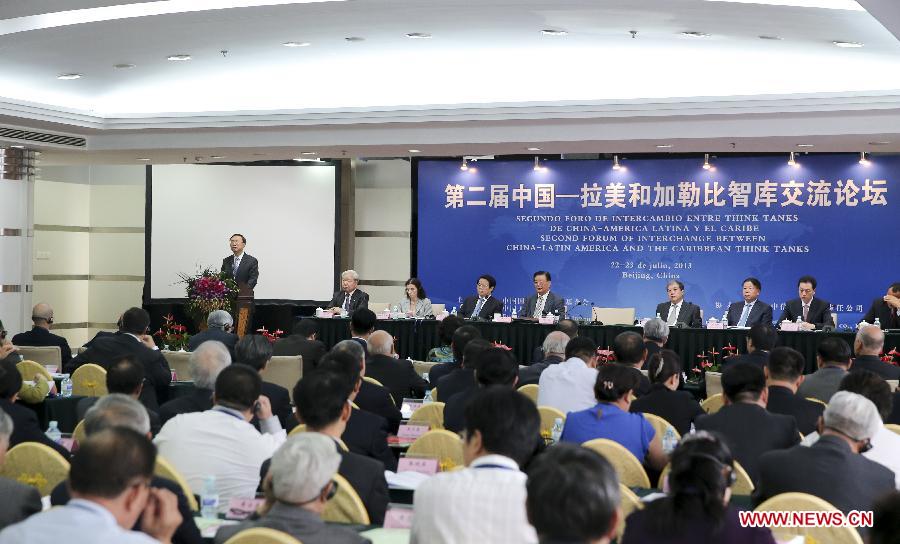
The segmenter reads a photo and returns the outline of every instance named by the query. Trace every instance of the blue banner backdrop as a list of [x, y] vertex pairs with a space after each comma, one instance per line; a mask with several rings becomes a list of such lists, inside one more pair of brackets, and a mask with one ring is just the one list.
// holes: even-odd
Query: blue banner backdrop
[[613, 169], [609, 160], [554, 160], [542, 162], [544, 169], [536, 172], [528, 161], [479, 161], [467, 172], [455, 161], [423, 160], [418, 162], [418, 273], [432, 301], [458, 307], [464, 298], [475, 293], [476, 278], [485, 272], [497, 277], [496, 296], [504, 301], [506, 314], [533, 291], [532, 272], [543, 269], [552, 273], [552, 290], [567, 299], [570, 316], [590, 316], [590, 304], [606, 307], [636, 307], [638, 317], [653, 317], [656, 305], [666, 299], [665, 283], [674, 277], [686, 284], [686, 299], [702, 307], [705, 319], [722, 316], [728, 304], [741, 299], [741, 280], [752, 275], [762, 280], [761, 299], [773, 305], [776, 320], [787, 300], [797, 297], [797, 278], [809, 273], [819, 280], [816, 296], [830, 302], [842, 326], [854, 325], [891, 283], [900, 280], [900, 253], [894, 240], [900, 230], [900, 207], [897, 203], [899, 157], [875, 157], [867, 166], [858, 163], [859, 155], [798, 155], [798, 166], [787, 166], [787, 155], [721, 158], [708, 171], [697, 158], [668, 158], [621, 161], [623, 168]]

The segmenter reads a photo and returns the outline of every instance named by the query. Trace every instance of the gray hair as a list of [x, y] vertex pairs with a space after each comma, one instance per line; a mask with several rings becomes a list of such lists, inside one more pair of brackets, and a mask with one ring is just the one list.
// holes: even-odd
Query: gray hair
[[570, 337], [565, 332], [559, 331], [553, 331], [547, 335], [543, 342], [542, 346], [543, 352], [545, 357], [551, 353], [565, 354], [566, 347], [570, 340]]
[[318, 433], [306, 432], [290, 437], [272, 456], [270, 471], [272, 478], [272, 491], [277, 500], [293, 504], [308, 502], [317, 498], [321, 491], [332, 479], [337, 471], [342, 458], [337, 452], [334, 442], [331, 438]]
[[220, 372], [231, 363], [231, 356], [225, 345], [219, 341], [209, 340], [200, 344], [196, 350], [191, 353], [189, 363], [189, 369], [196, 388], [206, 390], [214, 390], [215, 382]]
[[348, 277], [354, 281], [358, 281], [359, 279], [359, 274], [354, 270], [350, 269], [345, 271], [341, 273], [341, 278], [342, 280]]
[[659, 318], [653, 318], [645, 322], [643, 329], [643, 335], [645, 339], [661, 342], [668, 338], [670, 330], [668, 324], [663, 320]]
[[335, 353], [347, 353], [349, 354], [358, 360], [363, 360], [365, 356], [365, 352], [361, 344], [355, 340], [344, 340], [339, 342], [330, 350]]
[[855, 340], [861, 343], [863, 349], [874, 351], [880, 351], [884, 344], [884, 333], [880, 328], [873, 325], [863, 325], [858, 331]]
[[367, 340], [368, 349], [370, 354], [391, 355], [393, 348], [393, 338], [387, 331], [379, 330], [372, 333]]
[[8, 444], [9, 439], [14, 429], [14, 425], [13, 421], [9, 415], [4, 411], [0, 409], [0, 442], [5, 442]]
[[824, 426], [837, 431], [855, 440], [863, 440], [872, 438], [883, 425], [882, 419], [874, 403], [861, 395], [847, 391], [839, 391], [832, 396], [823, 414]]
[[227, 326], [233, 325], [233, 318], [229, 313], [223, 310], [216, 310], [209, 313], [207, 320], [208, 327], [214, 329], [223, 329]]
[[87, 436], [103, 430], [115, 427], [122, 427], [131, 429], [144, 435], [150, 432], [150, 422], [147, 410], [140, 402], [127, 395], [117, 393], [113, 393], [98, 399], [86, 413], [84, 420], [84, 429]]

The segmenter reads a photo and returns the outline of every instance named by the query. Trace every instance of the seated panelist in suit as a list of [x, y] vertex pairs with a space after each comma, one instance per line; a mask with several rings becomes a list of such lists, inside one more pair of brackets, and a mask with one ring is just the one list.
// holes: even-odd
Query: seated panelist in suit
[[476, 290], [477, 294], [467, 297], [462, 304], [460, 311], [460, 317], [467, 318], [491, 319], [495, 313], [503, 314], [503, 302], [492, 295], [496, 285], [496, 280], [492, 275], [484, 274], [478, 277], [476, 285]]
[[802, 319], [800, 327], [804, 330], [820, 329], [825, 325], [833, 325], [833, 319], [829, 310], [830, 305], [827, 301], [814, 297], [817, 284], [816, 279], [811, 276], [803, 276], [798, 281], [799, 298], [788, 301], [778, 321], [779, 326], [784, 320], [794, 322], [798, 316]]
[[770, 305], [758, 299], [761, 289], [761, 283], [756, 277], [747, 277], [742, 284], [742, 288], [743, 302], [735, 302], [729, 306], [727, 314], [728, 326], [749, 327], [759, 323], [772, 323], [772, 309]]
[[353, 269], [342, 272], [341, 277], [341, 290], [335, 293], [329, 305], [331, 310], [337, 312], [344, 310], [351, 313], [360, 308], [368, 308], [369, 296], [368, 294], [358, 289], [359, 274]]
[[233, 255], [223, 259], [221, 271], [231, 275], [239, 287], [245, 285], [254, 290], [259, 276], [258, 267], [258, 262], [256, 258], [244, 253], [244, 249], [246, 244], [246, 239], [244, 235], [237, 233], [230, 237], [229, 243]]
[[566, 310], [564, 298], [550, 291], [552, 278], [550, 273], [546, 271], [538, 271], [533, 274], [533, 281], [536, 293], [526, 298], [523, 305], [520, 317], [536, 318], [548, 315], [555, 315], [561, 318], [565, 317]]
[[894, 282], [888, 289], [886, 295], [873, 301], [871, 307], [863, 318], [863, 322], [874, 323], [875, 318], [878, 318], [883, 329], [895, 329], [900, 328], [900, 282]]
[[698, 328], [702, 327], [702, 321], [700, 307], [684, 300], [684, 284], [680, 281], [672, 279], [667, 283], [666, 288], [669, 301], [661, 303], [657, 306], [656, 312], [670, 327], [680, 323], [687, 327]]

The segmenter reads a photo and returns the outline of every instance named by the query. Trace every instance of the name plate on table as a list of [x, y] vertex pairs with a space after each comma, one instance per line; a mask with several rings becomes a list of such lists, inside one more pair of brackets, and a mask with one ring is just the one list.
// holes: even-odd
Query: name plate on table
[[404, 398], [401, 405], [401, 416], [405, 419], [409, 419], [413, 413], [424, 405], [424, 401], [421, 399], [414, 399]]
[[326, 311], [324, 310], [316, 313], [316, 317], [328, 319], [334, 317], [334, 312], [330, 311]]
[[411, 507], [395, 505], [390, 505], [385, 514], [384, 524], [383, 525], [385, 529], [411, 529], [413, 518], [413, 510]]
[[397, 436], [399, 438], [410, 440], [414, 440], [424, 434], [429, 430], [429, 426], [425, 425], [400, 425], [398, 429]]
[[226, 519], [244, 520], [251, 516], [264, 503], [264, 499], [248, 498], [232, 498], [228, 504], [228, 509], [226, 515]]
[[438, 460], [433, 458], [405, 457], [401, 457], [398, 462], [397, 472], [416, 472], [428, 475], [433, 475], [437, 473], [439, 468]]
[[512, 323], [512, 318], [509, 316], [504, 316], [506, 317], [500, 316], [502, 317], [495, 317], [492, 322], [499, 323]]
[[707, 325], [707, 329], [717, 329], [721, 330], [726, 328], [726, 323], [724, 322], [719, 322], [717, 323], [710, 323]]
[[795, 322], [783, 321], [781, 324], [780, 329], [783, 331], [797, 331], [801, 330], [800, 325]]
[[538, 323], [544, 325], [552, 325], [556, 323], [556, 317], [552, 316], [543, 316], [538, 319]]
[[383, 311], [376, 314], [376, 318], [380, 320], [387, 320], [391, 319], [391, 313], [388, 311]]

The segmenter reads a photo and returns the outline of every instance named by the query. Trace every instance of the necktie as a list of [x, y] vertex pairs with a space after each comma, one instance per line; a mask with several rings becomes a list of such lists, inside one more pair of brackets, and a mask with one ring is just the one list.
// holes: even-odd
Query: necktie
[[349, 294], [347, 294], [346, 293], [344, 302], [343, 307], [344, 310], [349, 311], [350, 303], [350, 298], [351, 298]]
[[667, 320], [667, 325], [672, 325], [676, 324], [678, 313], [679, 315], [680, 303], [679, 304], [671, 305], [669, 314]]
[[481, 298], [480, 297], [473, 312], [471, 316], [469, 317], [478, 317], [483, 306], [485, 299]]
[[236, 257], [235, 257], [233, 261], [233, 277], [237, 278], [236, 277], [240, 262], [240, 258]]
[[752, 305], [753, 304], [745, 304], [743, 311], [739, 320], [737, 326], [741, 327], [745, 327]]
[[803, 321], [808, 321], [809, 304], [804, 304], [803, 307], [802, 313], [802, 317]]
[[535, 310], [533, 317], [540, 317], [542, 316], [546, 295], [539, 295], [536, 303]]

